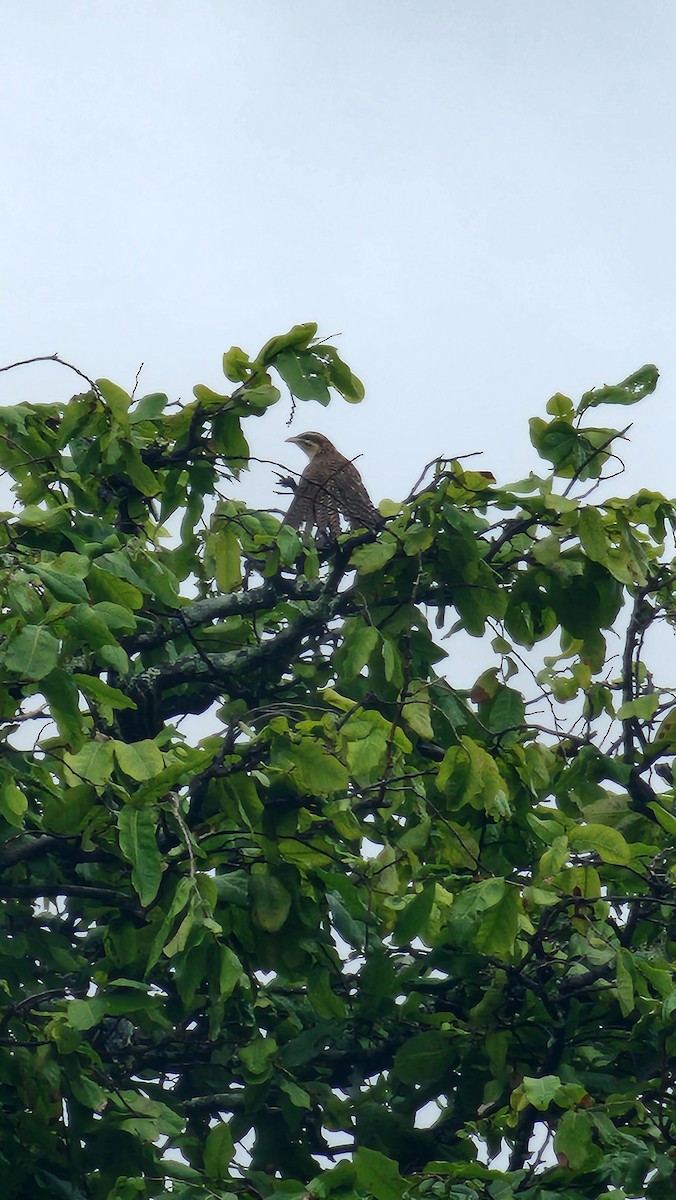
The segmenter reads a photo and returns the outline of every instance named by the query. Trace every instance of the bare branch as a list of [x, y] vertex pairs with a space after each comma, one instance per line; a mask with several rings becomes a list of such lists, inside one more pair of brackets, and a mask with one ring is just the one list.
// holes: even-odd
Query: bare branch
[[30, 365], [39, 362], [54, 362], [67, 368], [75, 373], [89, 384], [91, 388], [100, 399], [101, 393], [95, 381], [74, 365], [61, 358], [58, 353], [49, 355], [42, 355], [33, 357], [0, 367], [0, 373], [6, 372], [25, 365]]

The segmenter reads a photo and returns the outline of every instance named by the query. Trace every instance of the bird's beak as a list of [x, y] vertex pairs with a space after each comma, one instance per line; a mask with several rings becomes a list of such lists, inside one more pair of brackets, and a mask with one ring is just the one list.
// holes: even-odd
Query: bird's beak
[[285, 440], [287, 441], [285, 442], [300, 445], [300, 442], [298, 437], [291, 437]]

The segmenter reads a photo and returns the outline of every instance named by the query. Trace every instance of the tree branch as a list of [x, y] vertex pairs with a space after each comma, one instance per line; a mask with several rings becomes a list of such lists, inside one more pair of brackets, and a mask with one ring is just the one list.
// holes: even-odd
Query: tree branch
[[0, 373], [6, 372], [24, 365], [29, 365], [39, 362], [54, 362], [64, 366], [75, 373], [87, 382], [96, 395], [101, 399], [101, 393], [95, 381], [89, 377], [76, 366], [64, 360], [56, 353], [49, 355], [42, 355], [33, 357], [0, 367]]

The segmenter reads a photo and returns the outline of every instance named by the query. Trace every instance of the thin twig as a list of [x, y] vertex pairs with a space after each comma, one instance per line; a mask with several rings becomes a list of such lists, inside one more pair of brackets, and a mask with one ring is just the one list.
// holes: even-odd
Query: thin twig
[[0, 367], [0, 373], [9, 371], [18, 367], [39, 362], [55, 362], [71, 370], [87, 382], [98, 397], [102, 399], [101, 393], [95, 381], [74, 365], [61, 358], [58, 353], [48, 355], [41, 355], [33, 357]]

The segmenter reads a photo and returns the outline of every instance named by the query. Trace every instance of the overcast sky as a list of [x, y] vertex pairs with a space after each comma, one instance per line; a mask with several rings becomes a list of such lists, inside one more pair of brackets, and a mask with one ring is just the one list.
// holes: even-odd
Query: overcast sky
[[[625, 488], [648, 485], [672, 494], [676, 395], [676, 6], [668, 0], [511, 0], [323, 0], [34, 0], [4, 4], [0, 21], [0, 97], [2, 134], [0, 364], [56, 350], [93, 376], [107, 376], [130, 389], [142, 361], [141, 393], [160, 389], [187, 399], [196, 381], [222, 387], [221, 352], [235, 342], [251, 351], [297, 322], [316, 319], [323, 334], [341, 334], [338, 347], [368, 387], [364, 405], [303, 409], [287, 431], [288, 403], [249, 429], [253, 453], [279, 457], [283, 437], [310, 427], [326, 431], [349, 456], [364, 452], [359, 466], [375, 498], [405, 495], [425, 461], [440, 453], [485, 450], [484, 465], [505, 482], [538, 465], [525, 424], [558, 389], [575, 397], [592, 385], [617, 381], [649, 360], [661, 366], [658, 395], [630, 413], [636, 423]], [[66, 397], [80, 386], [57, 366], [0, 374], [0, 403]], [[629, 418], [625, 410], [599, 410], [610, 422]], [[284, 448], [290, 466], [303, 466], [297, 448]]]

